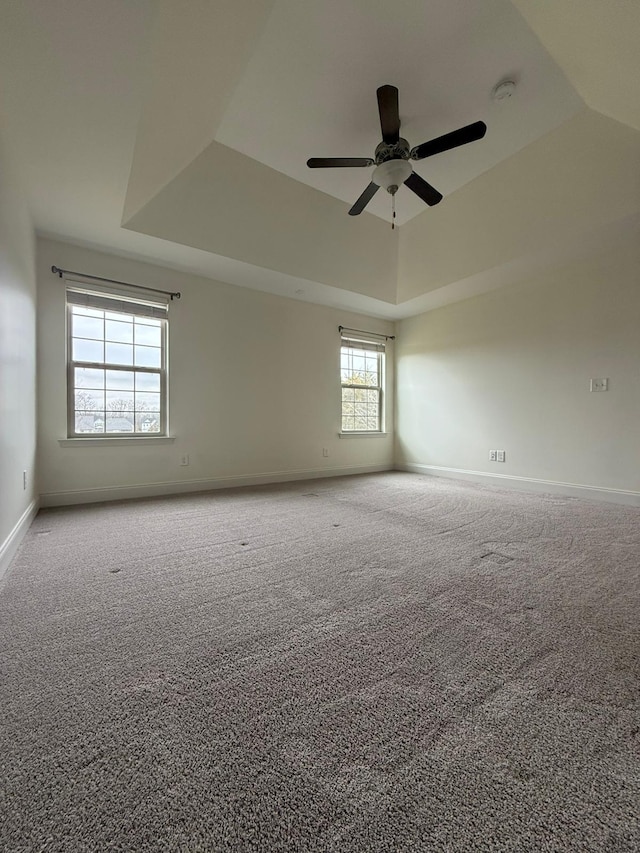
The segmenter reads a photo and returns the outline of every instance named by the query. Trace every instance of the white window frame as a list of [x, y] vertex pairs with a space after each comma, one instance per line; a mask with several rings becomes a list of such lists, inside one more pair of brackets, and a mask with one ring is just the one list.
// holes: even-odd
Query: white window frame
[[[349, 436], [360, 435], [364, 436], [382, 434], [384, 430], [384, 386], [385, 364], [385, 344], [384, 340], [369, 338], [351, 333], [343, 332], [341, 336], [340, 349], [341, 404], [340, 420], [341, 426], [340, 434]], [[352, 388], [361, 390], [376, 391], [378, 396], [377, 414], [376, 419], [377, 423], [375, 428], [359, 429], [350, 429], [344, 427], [344, 409], [343, 390]], [[370, 354], [375, 352], [377, 356], [377, 367], [378, 383], [374, 385], [367, 385], [344, 381], [342, 374], [342, 355], [345, 350], [356, 350]]]
[[[168, 437], [168, 360], [167, 355], [168, 333], [168, 303], [154, 299], [149, 300], [124, 293], [119, 290], [105, 289], [68, 281], [65, 294], [67, 345], [66, 359], [67, 369], [67, 438], [72, 439], [88, 439], [100, 441], [112, 439], [143, 440]], [[75, 381], [75, 368], [83, 368], [159, 375], [160, 381], [160, 416], [159, 431], [147, 432], [112, 431], [108, 432], [76, 432]], [[92, 307], [92, 302], [97, 309], [137, 316], [151, 316], [160, 321], [161, 337], [161, 364], [159, 368], [139, 366], [132, 364], [117, 364], [104, 361], [98, 362], [73, 360], [73, 333], [72, 315], [74, 304], [78, 304], [70, 294], [81, 294], [89, 303], [86, 307]]]

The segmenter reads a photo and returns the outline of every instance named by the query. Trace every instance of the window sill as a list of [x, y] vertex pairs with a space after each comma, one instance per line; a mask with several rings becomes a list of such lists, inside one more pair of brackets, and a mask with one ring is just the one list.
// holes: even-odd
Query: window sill
[[99, 438], [95, 437], [87, 438], [67, 438], [58, 440], [59, 445], [63, 447], [116, 446], [145, 444], [143, 445], [170, 443], [175, 441], [175, 436], [140, 436], [118, 436]]
[[341, 439], [348, 438], [378, 438], [387, 436], [387, 432], [382, 432], [376, 431], [366, 432], [350, 431], [348, 432], [339, 432], [337, 436]]

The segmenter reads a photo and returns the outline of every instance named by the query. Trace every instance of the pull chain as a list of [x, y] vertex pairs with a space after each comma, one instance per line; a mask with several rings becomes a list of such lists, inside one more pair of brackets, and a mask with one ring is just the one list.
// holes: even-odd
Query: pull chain
[[395, 205], [395, 194], [393, 194], [392, 197], [392, 230], [396, 229], [395, 228], [395, 220], [396, 216]]

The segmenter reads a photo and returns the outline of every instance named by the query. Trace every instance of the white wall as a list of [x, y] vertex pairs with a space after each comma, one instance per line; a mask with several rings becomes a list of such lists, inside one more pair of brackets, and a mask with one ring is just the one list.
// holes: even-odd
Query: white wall
[[[637, 234], [623, 238], [619, 245], [517, 285], [403, 321], [398, 328], [397, 356], [397, 462], [414, 470], [454, 469], [448, 473], [478, 472], [592, 487], [601, 491], [593, 496], [638, 502], [640, 491], [640, 245]], [[608, 376], [610, 391], [590, 394], [589, 379]], [[489, 449], [506, 449], [506, 464], [488, 462]], [[547, 488], [549, 483], [526, 482], [525, 486]], [[561, 490], [586, 495], [586, 490], [568, 490], [566, 484]]]
[[[36, 435], [35, 318], [35, 252], [33, 232], [17, 178], [0, 140], [0, 576], [6, 568], [37, 508], [35, 459]], [[23, 473], [27, 470], [27, 486], [23, 487]]]
[[[387, 361], [387, 437], [338, 439], [340, 425], [339, 324], [393, 334], [392, 323], [233, 286], [55, 241], [38, 240], [39, 396], [39, 454], [41, 499], [44, 505], [77, 502], [254, 482], [392, 468], [393, 461], [393, 351]], [[51, 266], [182, 292], [182, 298], [170, 307], [170, 433], [176, 437], [173, 443], [72, 446], [59, 442], [66, 437], [65, 311], [64, 282], [50, 272]], [[181, 454], [190, 454], [189, 468], [178, 465]], [[322, 448], [329, 448], [329, 457], [322, 456]]]

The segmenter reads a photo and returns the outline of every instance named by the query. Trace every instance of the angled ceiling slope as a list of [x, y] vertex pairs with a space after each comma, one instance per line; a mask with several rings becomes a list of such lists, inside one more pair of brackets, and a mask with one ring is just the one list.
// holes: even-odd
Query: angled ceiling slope
[[183, 4], [172, 0], [160, 0], [156, 9], [149, 41], [146, 74], [146, 85], [122, 219], [127, 220], [198, 155], [214, 138], [231, 93], [235, 88], [270, 13], [274, 0], [216, 0], [215, 4], [202, 0], [192, 0], [188, 15]]
[[[640, 198], [633, 165], [640, 153], [640, 134], [585, 108], [585, 103], [634, 127], [640, 127], [633, 98], [621, 106], [604, 84], [595, 92], [589, 63], [576, 70], [575, 56], [585, 54], [585, 40], [598, 44], [595, 66], [613, 56], [615, 27], [631, 27], [636, 17], [623, 0], [605, 5], [587, 0], [581, 26], [572, 28], [568, 0], [539, 3], [527, 0], [464, 0], [460, 2], [400, 0], [394, 6], [362, 0], [227, 0], [214, 4], [199, 2], [186, 21], [176, 0], [161, 0], [149, 52], [147, 92], [136, 143], [123, 219], [125, 228], [265, 269], [272, 290], [280, 273], [288, 295], [340, 303], [340, 292], [371, 300], [371, 312], [400, 316], [507, 283], [509, 274], [526, 275], [551, 245], [570, 247], [592, 241], [596, 230], [640, 213]], [[400, 88], [402, 131], [414, 144], [480, 118], [490, 127], [484, 141], [433, 160], [424, 176], [446, 194], [439, 206], [426, 210], [406, 193], [399, 234], [389, 229], [386, 194], [376, 196], [377, 209], [353, 219], [345, 214], [368, 180], [361, 172], [317, 175], [304, 167], [307, 156], [368, 156], [380, 137], [374, 90], [384, 82]], [[517, 93], [511, 104], [494, 104], [489, 96], [492, 86], [505, 75], [518, 81]], [[631, 68], [636, 58], [623, 50]]]
[[578, 3], [573, 0], [512, 0], [515, 5], [589, 107], [640, 131], [640, 100], [637, 89], [637, 82], [640, 78], [640, 51], [637, 46], [640, 35], [640, 4], [631, 0], [582, 0]]

